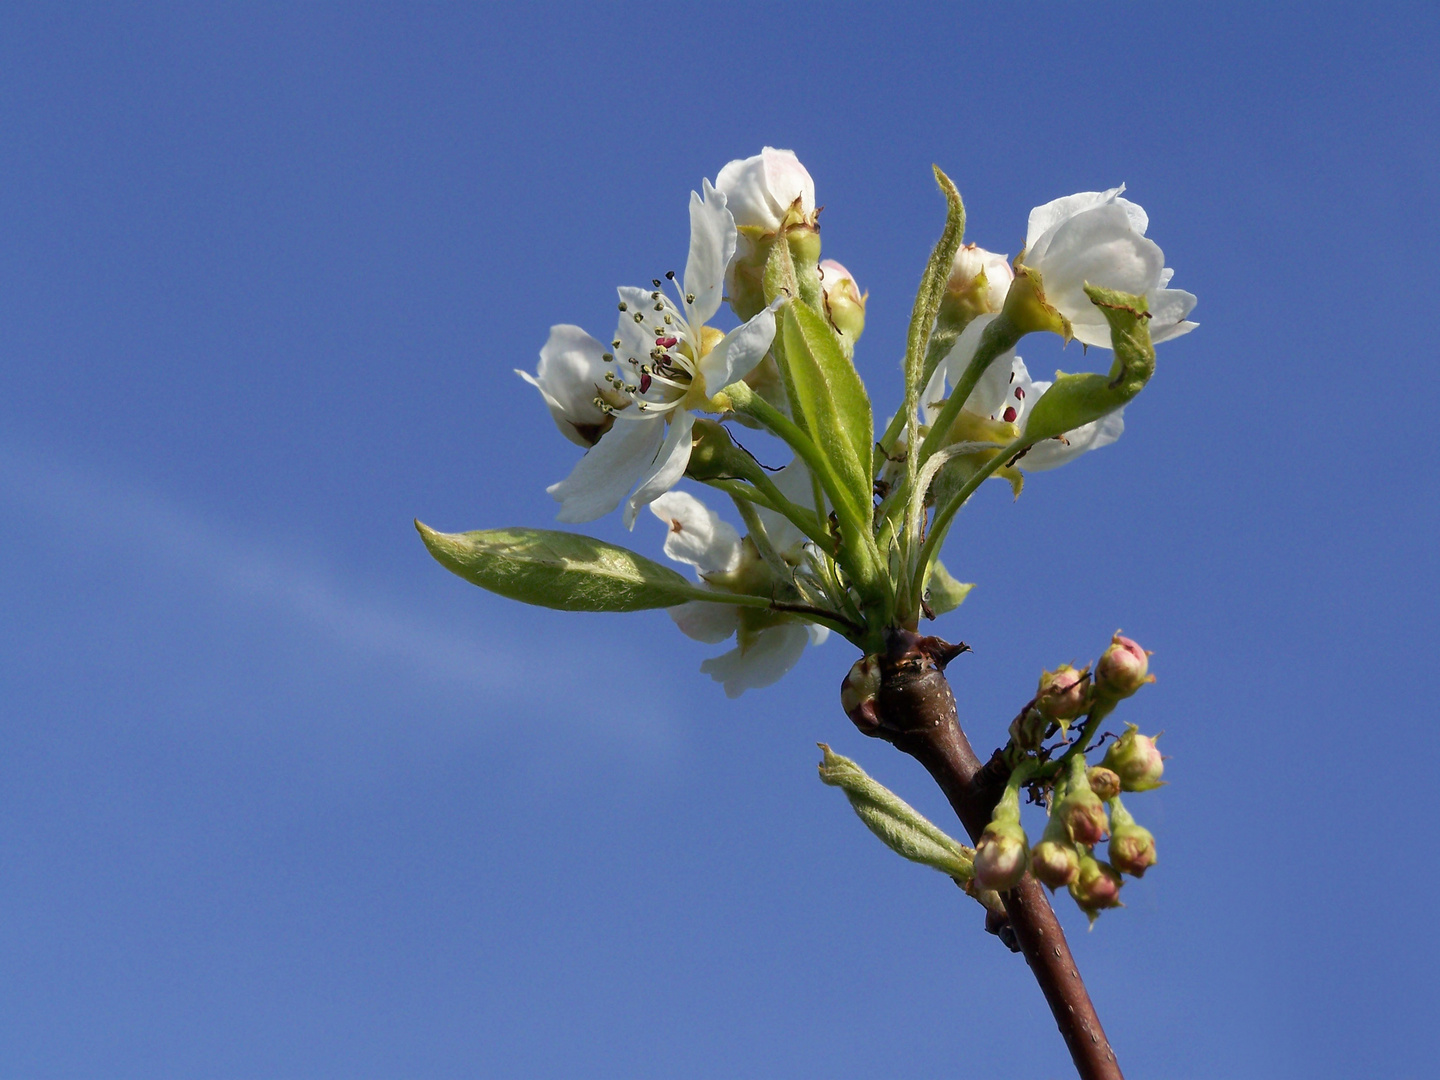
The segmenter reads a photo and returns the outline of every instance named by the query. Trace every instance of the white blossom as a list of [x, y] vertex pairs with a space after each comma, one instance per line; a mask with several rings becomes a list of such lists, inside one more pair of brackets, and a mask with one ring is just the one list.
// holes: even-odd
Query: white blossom
[[[790, 670], [799, 659], [807, 643], [819, 645], [828, 637], [828, 628], [798, 621], [792, 616], [731, 604], [694, 601], [669, 609], [669, 614], [684, 634], [707, 644], [717, 644], [735, 636], [736, 648], [702, 663], [700, 670], [723, 684], [728, 697], [735, 698], [746, 690], [772, 685]], [[747, 560], [755, 559], [736, 529], [687, 492], [669, 491], [652, 500], [649, 508], [668, 528], [664, 549], [667, 557], [694, 567], [703, 583], [741, 573]]]
[[1070, 321], [1074, 336], [1084, 344], [1111, 348], [1110, 326], [1083, 290], [1086, 284], [1147, 297], [1151, 316], [1149, 327], [1152, 342], [1157, 344], [1195, 329], [1196, 324], [1185, 319], [1197, 301], [1195, 295], [1167, 287], [1174, 271], [1165, 267], [1161, 248], [1145, 236], [1149, 218], [1140, 206], [1120, 197], [1124, 184], [1104, 192], [1084, 192], [1064, 197], [1033, 209], [1029, 218], [1025, 250], [1016, 262], [1041, 273], [1046, 300]]
[[607, 360], [615, 369], [606, 373], [607, 388], [627, 404], [618, 410], [609, 394], [597, 395], [596, 402], [615, 422], [565, 479], [546, 489], [562, 505], [558, 519], [567, 522], [591, 521], [612, 510], [629, 494], [622, 518], [631, 529], [640, 508], [671, 488], [683, 475], [691, 453], [693, 411], [715, 411], [710, 397], [750, 372], [767, 353], [775, 332], [774, 309], [766, 308], [727, 335], [707, 325], [721, 305], [725, 270], [735, 252], [737, 231], [724, 196], [706, 180], [703, 197], [691, 192], [691, 243], [682, 284], [672, 272], [665, 276], [678, 295], [672, 300], [658, 278], [651, 289], [620, 287], [620, 322]]

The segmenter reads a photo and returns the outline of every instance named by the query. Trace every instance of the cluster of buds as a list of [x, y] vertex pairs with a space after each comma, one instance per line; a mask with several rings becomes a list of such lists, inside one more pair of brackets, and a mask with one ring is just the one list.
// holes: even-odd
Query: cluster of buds
[[[1163, 761], [1152, 736], [1141, 735], [1136, 724], [1127, 724], [1124, 734], [1110, 742], [1099, 765], [1089, 765], [1084, 754], [1099, 723], [1121, 701], [1155, 678], [1148, 671], [1149, 652], [1117, 632], [1093, 670], [1065, 664], [1043, 673], [1035, 697], [1011, 724], [1009, 757], [1024, 785], [1047, 754], [1040, 751], [1045, 739], [1085, 718], [1080, 741], [1068, 747], [1049, 791], [1049, 818], [1041, 840], [1027, 853], [1030, 873], [1053, 891], [1064, 886], [1092, 922], [1103, 909], [1119, 906], [1123, 875], [1141, 877], [1156, 861], [1154, 836], [1138, 824], [1119, 798], [1122, 792], [1144, 792], [1162, 785]], [[1000, 837], [1011, 833], [997, 822], [1010, 820], [1004, 799], [986, 835], [995, 830], [998, 857]], [[1105, 860], [1096, 856], [1107, 840]]]

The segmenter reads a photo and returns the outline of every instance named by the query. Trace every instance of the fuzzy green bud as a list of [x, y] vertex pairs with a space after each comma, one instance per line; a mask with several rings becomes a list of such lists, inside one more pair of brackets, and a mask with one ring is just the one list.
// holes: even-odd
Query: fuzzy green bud
[[1009, 728], [1010, 741], [1021, 750], [1032, 751], [1039, 749], [1051, 728], [1052, 722], [1033, 706], [1027, 706], [1012, 722]]
[[1161, 778], [1164, 770], [1163, 758], [1155, 744], [1159, 736], [1149, 737], [1139, 734], [1138, 726], [1127, 723], [1125, 732], [1109, 746], [1101, 764], [1118, 775], [1123, 791], [1138, 792], [1151, 790], [1164, 784]]

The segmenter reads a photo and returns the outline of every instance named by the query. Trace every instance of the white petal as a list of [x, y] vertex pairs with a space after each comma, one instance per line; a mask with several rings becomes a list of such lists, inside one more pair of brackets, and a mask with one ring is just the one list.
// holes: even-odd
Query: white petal
[[707, 644], [717, 644], [734, 635], [739, 626], [740, 608], [734, 605], [696, 601], [667, 609], [677, 626], [686, 636]]
[[707, 395], [713, 396], [729, 384], [745, 377], [759, 364], [769, 349], [775, 335], [775, 317], [772, 308], [767, 307], [755, 315], [746, 323], [727, 334], [699, 363], [699, 373], [703, 379]]
[[1112, 202], [1126, 189], [1122, 183], [1119, 187], [1102, 192], [1083, 192], [1059, 198], [1041, 206], [1033, 208], [1028, 219], [1025, 247], [1027, 265], [1039, 240], [1045, 233], [1080, 213]]
[[1043, 471], [1059, 467], [1084, 453], [1111, 444], [1119, 438], [1124, 429], [1123, 407], [1117, 411], [1065, 434], [1064, 439], [1048, 439], [1031, 448], [1020, 460], [1019, 467], [1026, 471]]
[[670, 489], [683, 475], [691, 453], [693, 417], [687, 410], [676, 409], [672, 414], [664, 441], [635, 493], [629, 498], [623, 513], [625, 527], [632, 529], [639, 509]]
[[727, 697], [736, 698], [747, 689], [759, 688], [773, 684], [791, 669], [799, 659], [809, 638], [804, 626], [796, 623], [787, 623], [762, 630], [748, 649], [737, 648], [702, 663], [700, 671], [723, 683]]
[[964, 329], [940, 365], [951, 385], [955, 385], [974, 356], [984, 330], [998, 315], [991, 313], [976, 316]]
[[535, 377], [516, 368], [516, 373], [539, 390], [559, 430], [571, 441], [586, 447], [592, 444], [576, 432], [576, 425], [597, 427], [605, 423], [606, 413], [594, 404], [594, 399], [601, 391], [608, 365], [603, 358], [604, 346], [578, 326], [562, 324], [552, 327], [546, 343], [542, 348]]
[[668, 526], [664, 549], [665, 554], [672, 559], [695, 567], [701, 574], [726, 573], [737, 568], [741, 559], [742, 541], [738, 531], [695, 497], [685, 492], [672, 490], [660, 495], [650, 503], [650, 510]]
[[979, 416], [999, 418], [999, 415], [1008, 404], [1015, 404], [1009, 400], [1017, 370], [1024, 372], [1023, 361], [1016, 357], [1013, 349], [1000, 355], [988, 366], [963, 406], [964, 410]]
[[1154, 291], [1163, 268], [1163, 254], [1158, 246], [1133, 230], [1124, 208], [1109, 204], [1083, 213], [1059, 225], [1049, 236], [1050, 242], [1030, 265], [1042, 273], [1046, 299], [1071, 321], [1075, 337], [1086, 344], [1110, 348], [1109, 324], [1083, 291], [1087, 284], [1144, 296]]
[[649, 418], [619, 420], [578, 463], [567, 478], [547, 488], [547, 493], [563, 504], [556, 520], [574, 523], [594, 520], [614, 509], [654, 458], [663, 438], [663, 418], [657, 415]]
[[827, 640], [830, 633], [829, 628], [821, 625], [811, 623], [807, 623], [805, 626], [809, 639], [809, 643], [813, 646], [818, 646], [823, 644]]
[[1184, 320], [1196, 303], [1197, 297], [1183, 290], [1162, 289], [1149, 296], [1151, 316], [1150, 331], [1152, 343], [1159, 343], [1187, 333], [1199, 324]]
[[721, 305], [725, 270], [735, 252], [737, 232], [733, 218], [726, 206], [726, 197], [706, 180], [703, 184], [704, 198], [692, 191], [690, 206], [691, 242], [684, 278], [685, 292], [696, 296], [687, 313], [692, 325], [707, 323]]
[[654, 325], [663, 325], [663, 312], [654, 312], [653, 291], [630, 286], [623, 286], [616, 289], [621, 301], [627, 309], [620, 313], [615, 336], [621, 343], [617, 350], [617, 358], [622, 365], [621, 371], [634, 371], [629, 363], [632, 359], [643, 365], [650, 363], [649, 355], [655, 344]]

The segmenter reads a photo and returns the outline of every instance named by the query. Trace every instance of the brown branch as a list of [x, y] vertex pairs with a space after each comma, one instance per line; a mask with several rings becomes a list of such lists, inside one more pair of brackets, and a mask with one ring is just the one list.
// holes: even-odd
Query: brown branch
[[[954, 697], [942, 671], [954, 648], [939, 640], [899, 629], [890, 633], [887, 652], [880, 660], [880, 688], [872, 709], [855, 722], [865, 734], [885, 739], [920, 762], [940, 786], [972, 840], [979, 840], [1007, 777], [1003, 761], [982, 765], [958, 724]], [[1028, 872], [1017, 887], [1001, 894], [1013, 934], [1047, 1000], [1082, 1080], [1124, 1080], [1062, 931], [1042, 886]]]

